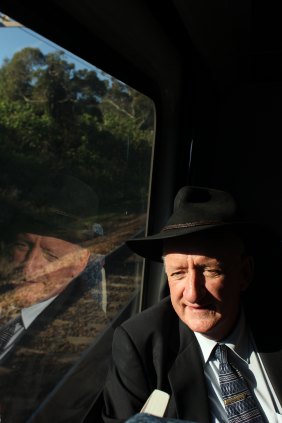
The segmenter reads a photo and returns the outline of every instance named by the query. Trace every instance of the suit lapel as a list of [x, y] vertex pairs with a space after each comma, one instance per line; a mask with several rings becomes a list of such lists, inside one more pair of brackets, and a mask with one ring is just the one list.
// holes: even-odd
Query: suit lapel
[[282, 376], [281, 378], [282, 372], [282, 352], [280, 351], [276, 352], [266, 353], [261, 353], [261, 357], [267, 373], [275, 392], [280, 403], [281, 406], [282, 402]]
[[[257, 293], [258, 301], [252, 301], [255, 304], [256, 310], [252, 309], [252, 303], [245, 300], [245, 311], [257, 350], [260, 356], [269, 379], [279, 401], [282, 406], [282, 340], [278, 322], [280, 321], [280, 298], [279, 295], [273, 295], [271, 301], [267, 301], [261, 299], [261, 295], [265, 295], [264, 285], [263, 287], [255, 285], [257, 288]], [[262, 310], [264, 311], [257, 314], [257, 310]], [[252, 297], [255, 298], [255, 292]]]
[[200, 421], [203, 423], [207, 423], [210, 421], [209, 412], [209, 406], [206, 386], [203, 371], [203, 364], [200, 358], [201, 354], [198, 344], [194, 335], [183, 322], [180, 321], [179, 325], [180, 335], [180, 346], [179, 353], [169, 373], [169, 380], [172, 392], [175, 399], [175, 405], [177, 412], [177, 417], [182, 419]]
[[282, 345], [280, 337], [280, 334], [271, 334], [270, 331], [263, 331], [262, 334], [256, 333], [254, 335], [255, 342], [259, 353], [267, 374], [281, 406], [282, 404]]

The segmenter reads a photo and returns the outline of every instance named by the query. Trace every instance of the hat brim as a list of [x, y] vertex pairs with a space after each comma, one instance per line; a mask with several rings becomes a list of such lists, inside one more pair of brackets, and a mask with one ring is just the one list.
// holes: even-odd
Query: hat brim
[[139, 238], [134, 238], [127, 241], [126, 243], [131, 250], [142, 257], [153, 260], [153, 261], [162, 262], [163, 250], [163, 244], [164, 240], [189, 236], [196, 233], [205, 231], [207, 232], [222, 228], [228, 228], [249, 239], [253, 239], [264, 236], [273, 239], [273, 233], [269, 232], [260, 224], [252, 222], [224, 222], [210, 225], [198, 226], [163, 231], [155, 235]]

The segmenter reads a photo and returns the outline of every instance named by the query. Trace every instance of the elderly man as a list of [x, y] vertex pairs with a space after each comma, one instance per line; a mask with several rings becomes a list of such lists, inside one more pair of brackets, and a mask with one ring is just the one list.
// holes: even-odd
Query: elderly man
[[[116, 331], [113, 343], [112, 364], [104, 391], [104, 404], [103, 419], [105, 423], [120, 423], [136, 414], [130, 421], [143, 421], [139, 413], [152, 391], [159, 389], [169, 394], [170, 399], [164, 413], [164, 418], [174, 418], [203, 423], [266, 422], [277, 423], [282, 421], [282, 354], [281, 350], [282, 338], [276, 325], [278, 313], [277, 294], [272, 295], [274, 287], [270, 287], [273, 267], [279, 264], [278, 238], [261, 225], [240, 220], [235, 201], [229, 193], [217, 189], [187, 186], [180, 190], [175, 199], [174, 210], [166, 225], [159, 234], [129, 241], [129, 246], [141, 256], [154, 260], [163, 260], [169, 286], [170, 296], [121, 325]], [[271, 261], [266, 256], [266, 248]], [[256, 253], [262, 254], [260, 260]]]
[[[104, 256], [91, 252], [97, 235], [93, 230], [93, 220], [97, 212], [97, 198], [89, 186], [75, 178], [57, 174], [39, 181], [24, 200], [30, 207], [15, 207], [1, 227], [0, 292], [0, 414], [3, 422], [24, 422], [42, 401], [55, 387], [76, 362], [108, 322], [105, 311], [106, 300], [103, 292], [104, 274]], [[82, 387], [77, 393], [75, 401], [81, 400], [84, 391]], [[95, 223], [95, 227], [101, 235], [101, 226]]]

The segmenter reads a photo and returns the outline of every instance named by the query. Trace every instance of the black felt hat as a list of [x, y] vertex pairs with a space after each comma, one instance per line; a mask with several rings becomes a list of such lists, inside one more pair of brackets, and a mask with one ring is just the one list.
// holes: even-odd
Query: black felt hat
[[127, 244], [134, 252], [143, 257], [157, 261], [161, 261], [163, 250], [163, 240], [186, 236], [199, 232], [211, 230], [222, 227], [228, 227], [242, 234], [247, 234], [252, 237], [259, 228], [258, 223], [244, 219], [240, 216], [238, 205], [231, 194], [221, 190], [210, 188], [194, 186], [185, 186], [180, 189], [175, 198], [173, 212], [166, 224], [160, 232], [160, 233], [142, 238], [137, 238], [129, 240]]
[[16, 200], [12, 202], [8, 202], [2, 198], [0, 202], [1, 209], [0, 218], [0, 238], [9, 239], [12, 233], [29, 232], [41, 235], [55, 237], [72, 242], [81, 242], [95, 237], [95, 220], [98, 210], [98, 197], [90, 186], [76, 177], [58, 172], [54, 174], [45, 174], [38, 178], [30, 188], [28, 192], [22, 191]]

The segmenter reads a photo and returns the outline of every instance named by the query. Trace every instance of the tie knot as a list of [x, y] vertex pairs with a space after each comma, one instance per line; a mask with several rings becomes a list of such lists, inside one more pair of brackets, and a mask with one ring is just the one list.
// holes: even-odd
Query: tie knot
[[214, 353], [216, 358], [218, 359], [221, 364], [223, 364], [227, 363], [228, 360], [227, 359], [228, 348], [223, 344], [217, 344], [216, 348]]

